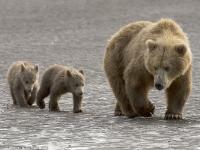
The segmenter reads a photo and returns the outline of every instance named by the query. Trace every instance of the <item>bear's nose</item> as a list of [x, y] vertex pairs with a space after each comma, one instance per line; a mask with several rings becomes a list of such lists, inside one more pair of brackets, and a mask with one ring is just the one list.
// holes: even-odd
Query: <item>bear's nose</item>
[[84, 95], [83, 94], [83, 92], [79, 93], [80, 96]]
[[31, 93], [31, 90], [28, 90], [28, 93]]
[[155, 84], [156, 89], [161, 90], [164, 88], [162, 84], [158, 83]]

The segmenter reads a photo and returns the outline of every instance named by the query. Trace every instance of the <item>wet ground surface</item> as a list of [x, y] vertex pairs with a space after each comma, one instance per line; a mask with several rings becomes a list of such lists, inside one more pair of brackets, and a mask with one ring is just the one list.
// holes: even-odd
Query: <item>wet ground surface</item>
[[[166, 1], [154, 0], [122, 0], [55, 0], [0, 0], [0, 149], [5, 150], [31, 149], [54, 150], [58, 149], [75, 150], [85, 150], [92, 149], [97, 150], [146, 149], [200, 149], [200, 105], [199, 101], [200, 93], [199, 87], [200, 83], [200, 54], [199, 50], [200, 46], [199, 42], [200, 36], [200, 16], [199, 12], [200, 0], [193, 0], [189, 1], [185, 0]], [[119, 27], [133, 21], [142, 20], [157, 20], [162, 17], [169, 17], [174, 19], [179, 22], [190, 38], [193, 55], [193, 91], [185, 108], [183, 121], [167, 121], [163, 120], [165, 109], [165, 98], [163, 92], [152, 91], [150, 97], [156, 107], [155, 115], [151, 118], [141, 118], [129, 119], [125, 117], [114, 117], [113, 114], [115, 99], [107, 83], [102, 67], [103, 56], [106, 43], [111, 34], [117, 31]], [[28, 60], [39, 65], [41, 76], [47, 66], [55, 63], [73, 66], [84, 69], [87, 76], [86, 91], [84, 96], [83, 113], [77, 114], [72, 113], [72, 98], [70, 94], [62, 97], [59, 103], [62, 111], [58, 113], [50, 113], [48, 109], [40, 110], [36, 106], [30, 109], [22, 109], [14, 107], [10, 96], [5, 78], [8, 66], [13, 62], [19, 60]]]

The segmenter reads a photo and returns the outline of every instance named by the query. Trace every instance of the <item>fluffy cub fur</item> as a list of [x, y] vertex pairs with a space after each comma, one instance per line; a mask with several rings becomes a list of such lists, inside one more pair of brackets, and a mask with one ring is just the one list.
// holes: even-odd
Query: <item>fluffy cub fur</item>
[[85, 80], [85, 78], [82, 70], [79, 70], [60, 65], [53, 65], [48, 68], [45, 72], [42, 78], [42, 79], [38, 93], [37, 98], [37, 104], [41, 109], [45, 108], [44, 98], [50, 95], [49, 106], [49, 110], [52, 111], [59, 111], [58, 101], [62, 95], [68, 92], [73, 94], [73, 112], [75, 113], [82, 112], [82, 108], [81, 108], [83, 96]]
[[38, 82], [37, 77], [38, 79], [38, 66], [31, 63], [29, 62], [20, 61], [13, 63], [10, 67], [8, 71], [7, 78], [10, 90], [11, 95], [13, 100], [13, 104], [16, 105], [18, 105], [22, 107], [28, 107], [34, 103], [36, 98], [37, 88]]

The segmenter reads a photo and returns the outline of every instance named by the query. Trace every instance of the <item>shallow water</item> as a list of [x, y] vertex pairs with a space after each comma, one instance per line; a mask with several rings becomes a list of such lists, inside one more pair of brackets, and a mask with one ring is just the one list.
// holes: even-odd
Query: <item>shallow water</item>
[[[185, 0], [166, 1], [152, 0], [147, 1], [143, 0], [138, 1], [134, 0], [112, 0], [108, 1], [104, 0], [79, 0], [75, 1], [71, 0], [28, 0], [0, 0], [0, 7], [0, 100], [0, 149], [5, 150], [30, 150], [35, 149], [54, 150], [62, 149], [71, 150], [88, 150], [92, 149], [99, 150], [115, 149], [113, 150], [146, 149], [200, 149], [200, 106], [199, 101], [200, 93], [199, 88], [200, 80], [199, 76], [200, 72], [200, 57], [199, 46], [200, 33], [199, 29], [200, 19], [199, 11], [200, 1], [196, 0], [189, 1]], [[142, 118], [128, 119], [125, 117], [114, 117], [113, 114], [115, 99], [107, 83], [102, 67], [103, 56], [106, 43], [111, 34], [117, 31], [119, 27], [133, 21], [142, 20], [157, 20], [162, 17], [169, 17], [177, 20], [188, 34], [191, 42], [191, 46], [193, 54], [193, 90], [184, 112], [184, 120], [180, 121], [167, 121], [163, 120], [165, 109], [165, 100], [164, 93], [152, 90], [150, 97], [156, 107], [155, 115], [151, 118]], [[38, 109], [35, 105], [32, 109], [22, 109], [14, 107], [10, 96], [5, 78], [8, 66], [13, 62], [19, 60], [28, 60], [40, 65], [41, 76], [47, 66], [55, 63], [68, 65], [84, 69], [87, 77], [86, 92], [84, 96], [83, 114], [72, 114], [72, 98], [70, 94], [62, 97], [59, 103], [62, 111], [58, 113], [49, 112], [47, 108], [43, 110]]]

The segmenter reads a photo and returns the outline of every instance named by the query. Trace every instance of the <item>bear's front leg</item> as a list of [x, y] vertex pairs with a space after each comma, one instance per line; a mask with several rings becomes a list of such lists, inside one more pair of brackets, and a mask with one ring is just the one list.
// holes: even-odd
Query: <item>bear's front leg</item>
[[119, 102], [117, 102], [115, 108], [114, 115], [117, 116], [123, 116], [124, 115], [121, 110]]
[[60, 99], [60, 95], [59, 95], [56, 93], [52, 92], [51, 94], [50, 92], [50, 97], [49, 106], [49, 110], [52, 111], [60, 111], [58, 104], [58, 100]]
[[186, 73], [186, 74], [180, 77], [174, 81], [166, 91], [167, 99], [167, 110], [165, 114], [165, 119], [168, 120], [178, 119], [182, 119], [182, 111], [185, 103], [189, 96], [191, 89], [191, 69], [189, 69]]
[[34, 102], [35, 102], [36, 98], [37, 90], [37, 86], [34, 86], [33, 90], [32, 90], [30, 98], [28, 98], [27, 102], [31, 107]]
[[13, 105], [17, 105], [17, 103], [16, 99], [14, 95], [13, 88], [11, 86], [10, 89], [11, 96], [13, 100]]
[[14, 87], [13, 94], [16, 100], [17, 104], [21, 107], [29, 107], [25, 98], [24, 91], [25, 90], [18, 87]]
[[139, 115], [146, 117], [151, 117], [154, 112], [155, 107], [154, 106], [148, 99], [147, 96], [148, 90], [146, 88], [143, 84], [136, 84], [129, 82], [127, 82], [126, 85], [126, 92], [130, 102], [132, 106], [138, 114]]
[[82, 102], [83, 96], [78, 96], [74, 94], [73, 95], [73, 111], [74, 113], [78, 113], [82, 112]]

